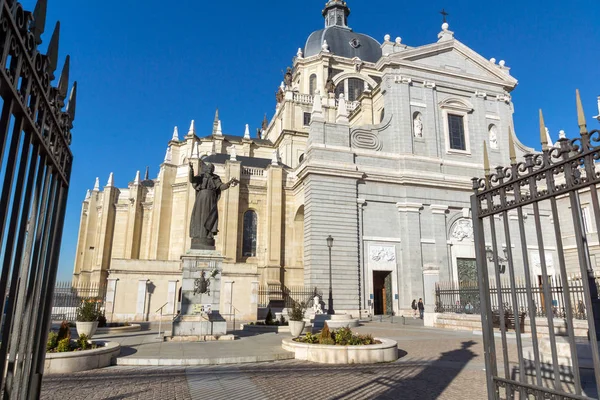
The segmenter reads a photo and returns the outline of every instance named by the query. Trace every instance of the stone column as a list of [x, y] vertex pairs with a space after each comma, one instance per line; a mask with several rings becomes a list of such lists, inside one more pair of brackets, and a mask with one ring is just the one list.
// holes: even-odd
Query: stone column
[[232, 305], [233, 299], [232, 297], [233, 293], [233, 287], [234, 281], [223, 281], [222, 292], [223, 309], [224, 313], [222, 315], [226, 316], [226, 320], [233, 320], [233, 315], [235, 312], [233, 304]]
[[259, 281], [252, 281], [251, 283], [250, 294], [250, 309], [253, 310], [253, 315], [251, 319], [256, 321], [258, 313], [259, 287]]
[[404, 309], [409, 307], [412, 299], [422, 297], [423, 289], [423, 277], [422, 273], [423, 263], [422, 259], [421, 236], [420, 211], [423, 205], [419, 203], [396, 203], [400, 216], [402, 247], [402, 274], [403, 282], [401, 286], [402, 291], [401, 305]]
[[169, 280], [168, 285], [168, 303], [166, 309], [166, 313], [169, 314], [173, 314], [173, 315], [177, 313], [177, 299], [178, 295], [177, 290], [177, 286], [178, 280]]
[[138, 282], [138, 293], [136, 307], [136, 318], [134, 318], [138, 321], [145, 321], [146, 306], [147, 288], [149, 280], [147, 279], [140, 279]]
[[107, 278], [107, 287], [105, 305], [105, 313], [109, 316], [109, 320], [112, 322], [115, 307], [116, 293], [116, 289], [118, 278]]
[[423, 299], [425, 305], [424, 324], [426, 326], [433, 327], [435, 323], [435, 286], [439, 279], [439, 270], [432, 269], [423, 271], [424, 290], [424, 294]]
[[431, 205], [430, 207], [432, 215], [433, 237], [435, 241], [435, 264], [442, 275], [444, 280], [450, 280], [450, 272], [448, 272], [448, 276], [446, 277], [446, 271], [450, 271], [448, 266], [449, 264], [447, 246], [447, 237], [446, 214], [448, 210], [448, 206], [442, 205]]

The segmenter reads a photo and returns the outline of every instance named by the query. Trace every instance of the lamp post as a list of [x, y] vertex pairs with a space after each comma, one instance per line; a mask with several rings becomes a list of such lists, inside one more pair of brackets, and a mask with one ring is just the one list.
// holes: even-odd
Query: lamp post
[[334, 238], [330, 235], [329, 235], [326, 240], [327, 240], [327, 244], [329, 252], [329, 290], [328, 309], [327, 314], [332, 315], [330, 314], [334, 314], [333, 304], [332, 289], [332, 266], [331, 255]]

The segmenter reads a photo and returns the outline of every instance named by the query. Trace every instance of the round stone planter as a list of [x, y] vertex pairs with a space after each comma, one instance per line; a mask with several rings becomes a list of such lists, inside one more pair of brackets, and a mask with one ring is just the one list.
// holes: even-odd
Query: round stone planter
[[98, 345], [102, 345], [102, 347], [90, 350], [60, 353], [46, 353], [44, 372], [46, 374], [64, 374], [89, 370], [107, 367], [111, 365], [113, 361], [119, 354], [121, 349], [119, 343], [115, 342], [97, 341], [92, 342]]
[[107, 335], [124, 333], [131, 332], [136, 332], [141, 330], [141, 325], [137, 324], [132, 324], [128, 326], [112, 327], [97, 328], [96, 330], [96, 334], [99, 335]]
[[382, 344], [358, 346], [342, 346], [311, 344], [296, 342], [291, 339], [284, 339], [282, 342], [283, 349], [295, 353], [295, 359], [327, 364], [371, 364], [397, 361], [398, 353], [397, 342], [393, 340], [377, 338]]
[[98, 321], [90, 322], [83, 322], [77, 321], [76, 323], [76, 327], [78, 335], [80, 335], [85, 334], [88, 338], [92, 338], [93, 336], [96, 332], [98, 325]]
[[305, 325], [305, 321], [291, 321], [291, 320], [287, 323], [289, 323], [289, 328], [291, 335], [295, 338], [301, 335], [301, 334], [304, 329]]

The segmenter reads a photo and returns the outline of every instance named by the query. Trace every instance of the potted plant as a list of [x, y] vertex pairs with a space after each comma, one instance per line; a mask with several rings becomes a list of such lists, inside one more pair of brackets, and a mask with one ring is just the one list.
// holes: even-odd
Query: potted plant
[[289, 324], [290, 332], [293, 337], [298, 337], [302, 332], [305, 326], [304, 316], [306, 307], [304, 303], [294, 302], [294, 303], [289, 313]]
[[92, 338], [96, 331], [99, 322], [99, 318], [102, 314], [100, 310], [100, 302], [95, 299], [87, 299], [82, 301], [81, 305], [77, 309], [77, 313], [76, 328], [79, 336], [85, 335], [89, 338]]

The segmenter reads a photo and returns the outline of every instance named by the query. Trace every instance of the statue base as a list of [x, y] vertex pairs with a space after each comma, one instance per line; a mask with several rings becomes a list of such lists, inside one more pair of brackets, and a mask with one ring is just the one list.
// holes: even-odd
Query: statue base
[[191, 249], [194, 250], [215, 250], [215, 240], [210, 238], [192, 238], [191, 243]]
[[183, 273], [182, 280], [181, 314], [173, 321], [172, 337], [196, 337], [209, 336], [218, 337], [226, 334], [227, 323], [220, 313], [220, 298], [222, 263], [224, 257], [218, 252], [214, 250], [199, 250], [193, 249], [181, 256]]

